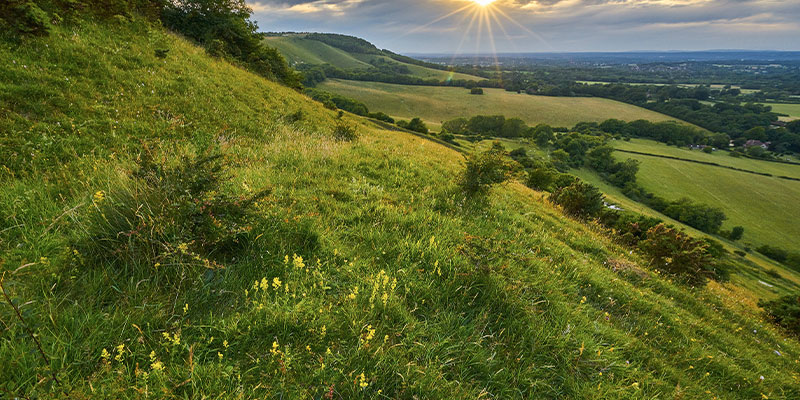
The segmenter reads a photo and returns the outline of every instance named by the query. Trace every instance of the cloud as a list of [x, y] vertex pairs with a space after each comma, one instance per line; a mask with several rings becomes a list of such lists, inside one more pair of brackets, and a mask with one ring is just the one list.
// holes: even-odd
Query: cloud
[[[499, 0], [492, 5], [516, 22], [497, 13], [498, 21], [489, 19], [498, 51], [611, 51], [647, 49], [764, 48], [800, 50], [800, 1], [796, 0]], [[479, 42], [477, 31], [478, 22], [467, 32], [471, 16], [462, 12], [442, 19], [437, 19], [469, 4], [468, 0], [261, 0], [248, 3], [254, 8], [256, 20], [267, 30], [324, 31], [357, 35], [374, 42], [379, 46], [407, 52], [453, 52], [461, 42], [465, 48], [489, 50], [489, 36], [484, 32]]]

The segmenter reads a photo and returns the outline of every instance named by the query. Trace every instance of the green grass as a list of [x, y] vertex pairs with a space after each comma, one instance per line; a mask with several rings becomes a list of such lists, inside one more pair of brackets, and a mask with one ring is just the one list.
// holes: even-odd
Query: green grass
[[326, 63], [342, 69], [370, 68], [372, 66], [368, 62], [362, 61], [353, 55], [345, 51], [315, 40], [311, 40], [298, 36], [282, 36], [278, 37], [266, 37], [265, 41], [268, 45], [276, 48], [287, 60], [291, 65], [306, 64], [317, 65]]
[[710, 154], [697, 150], [691, 150], [688, 148], [672, 146], [650, 140], [642, 139], [632, 139], [629, 141], [616, 141], [612, 142], [613, 146], [618, 149], [679, 158], [712, 163], [744, 170], [770, 174], [776, 176], [784, 176], [800, 179], [800, 165], [787, 164], [753, 159], [742, 157], [732, 157], [730, 152], [724, 151], [716, 151]]
[[510, 92], [500, 89], [484, 89], [484, 95], [471, 95], [468, 90], [461, 88], [400, 85], [370, 82], [360, 82], [340, 80], [327, 80], [318, 86], [322, 89], [342, 95], [364, 102], [372, 111], [382, 111], [394, 117], [404, 119], [420, 117], [432, 128], [439, 129], [442, 122], [459, 117], [501, 114], [509, 118], [518, 117], [530, 124], [546, 123], [555, 126], [573, 126], [579, 122], [600, 122], [610, 118], [616, 118], [629, 121], [640, 119], [655, 121], [675, 120], [673, 118], [638, 107], [607, 99], [591, 98], [535, 96]]
[[[0, 40], [0, 128], [4, 161], [0, 182], [0, 249], [3, 284], [50, 359], [45, 363], [11, 306], [0, 305], [0, 388], [12, 397], [53, 398], [321, 398], [330, 391], [335, 398], [544, 398], [607, 399], [698, 398], [798, 398], [800, 344], [763, 320], [748, 289], [730, 282], [691, 290], [656, 274], [631, 249], [620, 247], [598, 226], [570, 220], [536, 193], [515, 182], [494, 188], [486, 202], [463, 201], [453, 183], [461, 167], [462, 155], [418, 136], [375, 129], [361, 119], [345, 116], [344, 121], [302, 95], [210, 57], [181, 38], [140, 22], [117, 21], [113, 24], [82, 23], [56, 27], [51, 37], [26, 39], [21, 45]], [[179, 210], [151, 208], [172, 201], [157, 181], [145, 181], [132, 175], [141, 152], [154, 153], [157, 165], [174, 166], [209, 147], [226, 155], [229, 181], [217, 190], [235, 199], [268, 190], [255, 206], [253, 219], [236, 228], [236, 242], [176, 243], [154, 234], [170, 226], [160, 213], [202, 211], [210, 198], [203, 197]], [[147, 258], [125, 257], [142, 242], [180, 262], [156, 265]], [[362, 137], [356, 142], [335, 141], [331, 132], [339, 122], [356, 126]], [[615, 271], [607, 265], [612, 259], [629, 261], [638, 272]], [[165, 61], [154, 57], [154, 49], [171, 49]], [[203, 260], [216, 261], [222, 268], [204, 269]], [[110, 245], [127, 251], [104, 251]]]
[[[797, 201], [800, 197], [800, 182], [751, 174], [713, 166], [627, 153], [617, 153], [616, 157], [622, 159], [633, 159], [641, 162], [638, 181], [645, 189], [669, 200], [676, 200], [682, 197], [687, 197], [695, 201], [718, 207], [724, 211], [728, 218], [722, 229], [729, 229], [735, 226], [742, 226], [746, 229], [742, 241], [756, 247], [767, 244], [794, 251], [800, 251], [796, 238], [800, 236], [800, 217], [796, 214]], [[764, 165], [752, 165], [763, 170], [781, 169], [784, 165], [758, 161], [754, 161]], [[713, 155], [723, 161], [727, 156]]]
[[764, 103], [764, 105], [771, 106], [773, 111], [777, 113], [787, 115], [787, 117], [781, 117], [782, 120], [789, 121], [800, 119], [800, 104], [794, 104], [772, 103]]
[[461, 73], [453, 73], [446, 71], [424, 67], [395, 60], [387, 56], [368, 54], [351, 53], [318, 41], [305, 38], [301, 35], [292, 35], [290, 36], [274, 36], [264, 38], [267, 44], [278, 49], [291, 65], [305, 64], [314, 65], [329, 64], [342, 69], [362, 69], [371, 67], [370, 61], [378, 58], [388, 62], [404, 65], [409, 69], [411, 76], [423, 79], [437, 79], [442, 81], [450, 79], [481, 81], [483, 78]]

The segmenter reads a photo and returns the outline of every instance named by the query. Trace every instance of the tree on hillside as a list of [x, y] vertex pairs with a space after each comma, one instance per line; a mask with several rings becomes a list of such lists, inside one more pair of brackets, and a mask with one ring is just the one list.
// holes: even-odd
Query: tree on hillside
[[531, 136], [534, 140], [538, 146], [542, 147], [546, 146], [555, 140], [555, 136], [552, 127], [544, 124], [540, 124], [533, 128], [532, 131]]
[[252, 11], [243, 0], [171, 0], [163, 9], [162, 20], [166, 26], [206, 46], [213, 55], [231, 57], [243, 62], [253, 71], [263, 76], [280, 81], [290, 87], [299, 88], [302, 76], [290, 68], [278, 51], [263, 44], [262, 38], [257, 32], [257, 25], [250, 18]]

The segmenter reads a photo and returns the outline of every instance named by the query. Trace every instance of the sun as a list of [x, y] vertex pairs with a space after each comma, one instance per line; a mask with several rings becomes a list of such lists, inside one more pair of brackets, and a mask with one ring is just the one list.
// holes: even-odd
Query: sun
[[496, 1], [497, 0], [470, 0], [472, 1], [478, 5], [482, 6], [486, 6]]

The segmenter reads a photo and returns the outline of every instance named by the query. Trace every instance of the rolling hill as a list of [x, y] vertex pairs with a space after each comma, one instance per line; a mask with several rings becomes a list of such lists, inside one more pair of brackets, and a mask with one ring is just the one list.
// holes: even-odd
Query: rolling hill
[[273, 34], [265, 36], [265, 41], [267, 45], [274, 47], [285, 57], [290, 64], [296, 67], [329, 64], [335, 67], [346, 70], [353, 69], [370, 69], [376, 61], [406, 68], [409, 76], [424, 79], [436, 79], [442, 81], [453, 79], [481, 81], [480, 77], [417, 65], [393, 58], [394, 54], [377, 48], [367, 42], [354, 38], [344, 37], [348, 40], [361, 42], [363, 46], [343, 49], [319, 40], [335, 35], [292, 33], [290, 34]]
[[[0, 216], [0, 264], [4, 302], [0, 309], [0, 388], [12, 397], [49, 398], [507, 398], [644, 399], [661, 398], [792, 399], [800, 397], [800, 343], [764, 319], [749, 289], [732, 281], [691, 288], [655, 273], [638, 253], [621, 245], [602, 227], [568, 218], [538, 193], [515, 181], [493, 188], [485, 202], [466, 201], [454, 184], [463, 168], [463, 154], [415, 135], [379, 128], [371, 121], [330, 111], [295, 91], [231, 65], [156, 24], [125, 18], [73, 20], [54, 26], [49, 36], [0, 39]], [[782, 291], [799, 288], [779, 274], [762, 279]], [[357, 141], [340, 140], [342, 130], [358, 132]]]
[[431, 128], [438, 129], [444, 121], [459, 117], [500, 114], [510, 118], [517, 117], [532, 125], [543, 123], [555, 126], [571, 127], [580, 122], [600, 122], [610, 118], [615, 118], [629, 121], [640, 119], [655, 121], [667, 121], [675, 118], [635, 106], [607, 99], [594, 98], [535, 96], [497, 89], [484, 89], [484, 95], [471, 95], [469, 90], [463, 88], [402, 85], [373, 82], [363, 82], [329, 79], [317, 86], [321, 89], [363, 102], [373, 111], [380, 111], [402, 120], [420, 116]]

